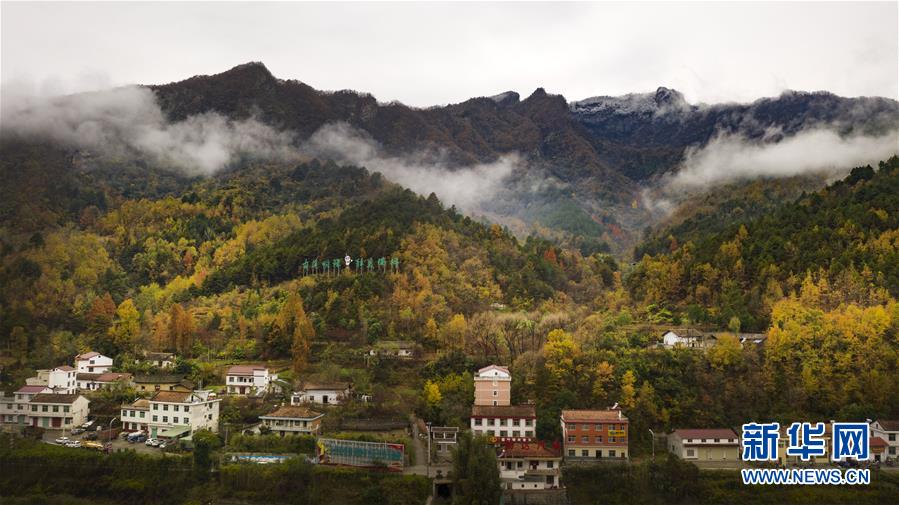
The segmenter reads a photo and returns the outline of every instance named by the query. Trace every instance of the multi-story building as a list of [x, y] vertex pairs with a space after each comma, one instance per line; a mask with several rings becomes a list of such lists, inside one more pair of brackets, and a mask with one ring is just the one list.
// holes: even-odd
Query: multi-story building
[[150, 402], [146, 399], [138, 399], [131, 404], [122, 407], [120, 417], [124, 431], [148, 431], [150, 416]]
[[81, 354], [75, 357], [75, 367], [78, 373], [105, 373], [111, 371], [113, 364], [113, 359], [96, 352], [93, 351]]
[[28, 406], [26, 423], [33, 426], [49, 429], [69, 429], [79, 426], [85, 422], [89, 413], [89, 399], [77, 394], [52, 394], [42, 393], [31, 396]]
[[603, 460], [619, 461], [628, 459], [628, 441], [629, 421], [618, 408], [603, 410], [563, 410], [561, 414], [561, 421], [564, 449], [563, 455], [566, 461]]
[[497, 458], [503, 488], [509, 490], [539, 490], [559, 488], [560, 482], [562, 457], [558, 450], [550, 447], [546, 447], [543, 443], [507, 443], [499, 451]]
[[29, 403], [32, 397], [39, 394], [46, 394], [54, 392], [47, 385], [26, 385], [16, 391], [10, 396], [5, 396], [0, 397], [0, 420], [5, 428], [19, 428], [30, 424], [28, 414], [30, 410]]
[[312, 435], [316, 435], [320, 433], [321, 429], [321, 420], [324, 416], [324, 414], [314, 411], [306, 407], [290, 405], [291, 406], [281, 406], [269, 413], [259, 418], [264, 426], [271, 430], [271, 432], [282, 436], [299, 434]]
[[474, 377], [475, 394], [474, 405], [481, 406], [507, 406], [511, 404], [511, 375], [508, 369], [504, 367], [496, 365], [490, 365], [479, 370]]
[[536, 428], [536, 413], [534, 405], [516, 405], [495, 406], [473, 405], [470, 421], [470, 428], [475, 435], [487, 436], [493, 442], [530, 442], [535, 438]]
[[271, 374], [267, 368], [261, 365], [234, 365], [229, 368], [226, 373], [226, 385], [228, 394], [250, 395], [254, 395], [267, 393], [273, 389], [273, 383], [277, 378], [277, 374]]
[[77, 388], [76, 371], [73, 367], [65, 365], [47, 370], [37, 370], [37, 376], [26, 379], [26, 385], [37, 386], [47, 386], [53, 393], [74, 394]]
[[208, 429], [214, 432], [218, 432], [220, 400], [214, 394], [207, 390], [198, 390], [187, 393], [181, 392], [161, 391], [156, 393], [149, 401], [149, 414], [150, 418], [147, 424], [149, 429], [150, 436], [154, 438], [180, 438], [201, 429]]
[[352, 383], [346, 382], [336, 382], [332, 383], [306, 383], [297, 391], [291, 396], [291, 405], [297, 405], [307, 404], [334, 405], [343, 403], [352, 397]]
[[720, 429], [677, 429], [667, 436], [668, 451], [685, 460], [700, 461], [740, 461], [740, 445], [738, 436], [731, 429], [722, 428]]
[[883, 458], [894, 460], [899, 459], [899, 420], [875, 420], [871, 425], [871, 438], [881, 438], [886, 443], [884, 449]]

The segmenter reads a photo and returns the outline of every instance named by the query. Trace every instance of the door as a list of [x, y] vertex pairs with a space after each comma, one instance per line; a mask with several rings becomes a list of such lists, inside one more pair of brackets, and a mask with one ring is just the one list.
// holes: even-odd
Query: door
[[158, 428], [154, 427], [152, 428], [151, 429], [151, 438], [156, 438], [157, 436], [157, 429]]
[[55, 418], [52, 418], [52, 425], [54, 428], [58, 428], [61, 427], [61, 418], [57, 417], [53, 417]]
[[323, 395], [322, 398], [322, 403], [324, 404], [328, 404], [329, 402], [329, 400], [328, 395]]

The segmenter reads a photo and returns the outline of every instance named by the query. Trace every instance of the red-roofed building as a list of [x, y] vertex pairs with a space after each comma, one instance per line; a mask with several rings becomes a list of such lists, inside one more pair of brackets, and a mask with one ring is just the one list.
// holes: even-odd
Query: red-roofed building
[[668, 448], [670, 452], [685, 460], [706, 461], [739, 461], [739, 438], [731, 429], [725, 428], [718, 429], [678, 429], [668, 435]]
[[620, 461], [628, 459], [629, 419], [621, 413], [620, 409], [614, 408], [603, 410], [562, 410], [561, 419], [564, 447], [564, 456], [566, 460], [579, 461], [594, 460], [605, 460]]
[[498, 450], [498, 463], [503, 487], [508, 490], [540, 490], [560, 488], [560, 482], [562, 457], [559, 447], [548, 446], [542, 442], [509, 442], [502, 445]]
[[891, 420], [879, 419], [870, 424], [872, 440], [875, 437], [880, 437], [886, 442], [887, 446], [884, 452], [884, 462], [888, 459], [893, 460], [899, 459], [899, 420]]

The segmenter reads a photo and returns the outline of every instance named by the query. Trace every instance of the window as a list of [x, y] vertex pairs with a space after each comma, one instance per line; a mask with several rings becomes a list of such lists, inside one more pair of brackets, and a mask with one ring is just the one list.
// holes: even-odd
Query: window
[[42, 408], [42, 412], [48, 412], [48, 405], [43, 405], [41, 406]]
[[188, 406], [184, 406], [183, 409], [184, 412], [189, 412], [190, 407]]
[[166, 411], [170, 410], [169, 409], [169, 405], [168, 404], [164, 404], [163, 406], [163, 410]]
[[523, 461], [518, 461], [517, 464], [517, 468], [523, 468]]
[[589, 457], [589, 450], [585, 449], [584, 448], [581, 452], [581, 456], [584, 457]]
[[153, 415], [152, 417], [152, 421], [155, 422], [159, 421], [158, 420], [158, 416], [157, 415]]
[[582, 440], [581, 438], [582, 443], [589, 443], [589, 436], [582, 436]]
[[717, 443], [721, 440], [717, 438], [713, 440]]
[[520, 436], [520, 432], [519, 430], [515, 430], [512, 432], [512, 436], [514, 437], [518, 437]]
[[53, 408], [53, 412], [59, 412], [59, 407], [58, 405], [54, 405]]
[[889, 441], [894, 442], [892, 441], [896, 441], [896, 434], [889, 434]]
[[168, 416], [163, 416], [162, 418], [162, 422], [167, 423], [168, 421]]
[[595, 442], [598, 443], [602, 443], [603, 441], [603, 437], [601, 436], [596, 436], [595, 438]]
[[481, 426], [482, 424], [482, 419], [480, 418], [474, 418], [473, 421], [473, 425], [476, 426]]
[[37, 410], [37, 406], [36, 405], [32, 405], [31, 407], [31, 411], [34, 412], [38, 411]]
[[144, 411], [140, 411], [139, 413], [139, 417], [142, 418], [146, 417], [145, 416], [145, 412]]
[[575, 450], [573, 449], [569, 449], [568, 452], [568, 456], [573, 457], [575, 456]]
[[532, 426], [533, 424], [533, 420], [531, 419], [526, 419], [525, 421], [525, 425], [528, 426]]
[[507, 437], [508, 435], [508, 434], [507, 430], [501, 430], [500, 432], [500, 436], [503, 437]]
[[494, 397], [498, 396], [498, 392], [496, 390], [492, 390], [494, 391], [492, 392]]
[[614, 450], [609, 450], [609, 457], [613, 457], [612, 458], [616, 457], [616, 451]]
[[179, 411], [179, 407], [178, 405], [174, 405], [173, 409], [176, 413], [177, 412]]
[[554, 467], [554, 462], [552, 461], [547, 461], [546, 463], [546, 467], [551, 469], [552, 468]]
[[686, 456], [689, 458], [695, 457], [695, 450], [693, 449], [687, 449], [686, 452]]
[[158, 410], [158, 404], [152, 404], [152, 410]]
[[891, 455], [895, 455], [896, 453], [896, 447], [890, 447], [889, 450], [889, 454]]
[[574, 443], [576, 441], [576, 437], [572, 435], [570, 435], [567, 437], [567, 441], [570, 443]]

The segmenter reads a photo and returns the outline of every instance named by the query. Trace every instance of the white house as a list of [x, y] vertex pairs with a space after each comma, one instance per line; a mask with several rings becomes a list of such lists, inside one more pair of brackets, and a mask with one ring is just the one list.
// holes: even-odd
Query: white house
[[104, 373], [78, 373], [76, 377], [78, 385], [78, 390], [83, 391], [94, 391], [111, 386], [116, 384], [120, 384], [126, 387], [132, 385], [132, 374], [128, 373], [110, 372]]
[[120, 420], [125, 431], [149, 431], [150, 411], [150, 402], [146, 399], [139, 399], [130, 404], [122, 407], [120, 415]]
[[321, 420], [325, 415], [305, 407], [292, 405], [278, 407], [273, 411], [258, 418], [262, 421], [262, 425], [270, 429], [272, 433], [282, 435], [280, 436], [301, 434], [310, 435], [318, 435], [321, 431]]
[[37, 370], [37, 376], [26, 379], [26, 384], [34, 386], [45, 386], [52, 390], [52, 392], [66, 394], [74, 394], [77, 388], [76, 375], [76, 369], [70, 366], [65, 365], [47, 370]]
[[416, 346], [414, 342], [408, 341], [404, 341], [387, 340], [375, 343], [368, 351], [368, 355], [372, 357], [376, 356], [388, 359], [411, 359], [415, 356]]
[[725, 428], [717, 429], [678, 429], [667, 436], [669, 451], [684, 460], [703, 461], [739, 461], [739, 450], [740, 445], [738, 436], [731, 429]]
[[502, 485], [506, 490], [537, 490], [554, 489], [560, 487], [561, 467], [562, 459], [560, 451], [554, 448], [547, 447], [542, 443], [510, 443], [504, 445], [497, 457]]
[[221, 399], [216, 398], [214, 394], [207, 390], [198, 390], [189, 392], [159, 391], [149, 401], [149, 420], [147, 424], [150, 436], [154, 438], [178, 438], [189, 435], [200, 429], [208, 429], [214, 432], [218, 432], [220, 403]]
[[113, 359], [96, 352], [92, 351], [76, 356], [75, 359], [75, 367], [78, 373], [105, 373], [110, 371], [113, 366]]
[[333, 383], [306, 383], [296, 392], [291, 396], [291, 405], [300, 405], [305, 403], [322, 404], [320, 405], [340, 404], [351, 398], [352, 392], [352, 384], [348, 382], [337, 382]]
[[39, 394], [46, 394], [54, 392], [46, 385], [26, 385], [16, 391], [10, 396], [0, 396], [0, 420], [4, 427], [21, 427], [30, 424], [28, 416], [30, 410], [29, 403], [32, 397]]
[[277, 374], [271, 374], [267, 368], [261, 365], [234, 365], [229, 368], [226, 373], [226, 385], [228, 394], [251, 395], [263, 394], [274, 390], [273, 381], [277, 380]]
[[678, 333], [674, 331], [667, 331], [662, 337], [662, 345], [667, 348], [684, 347], [694, 348], [701, 347], [701, 340], [698, 336], [694, 335], [689, 332], [684, 332]]
[[86, 421], [89, 413], [89, 400], [83, 396], [76, 394], [52, 394], [43, 393], [32, 396], [28, 403], [26, 424], [47, 429], [70, 429], [81, 425]]
[[882, 439], [886, 442], [885, 453], [885, 459], [890, 459], [895, 460], [899, 459], [899, 420], [877, 420], [870, 424], [871, 432], [871, 438], [878, 437]]
[[517, 405], [495, 406], [473, 405], [470, 420], [470, 426], [473, 434], [496, 438], [497, 441], [528, 442], [534, 439], [537, 419], [534, 405]]

